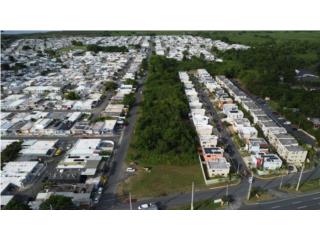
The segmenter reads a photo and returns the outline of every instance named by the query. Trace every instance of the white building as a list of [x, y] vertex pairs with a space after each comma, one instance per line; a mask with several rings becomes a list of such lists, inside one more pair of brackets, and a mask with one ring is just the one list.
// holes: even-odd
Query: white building
[[23, 89], [24, 94], [25, 93], [32, 94], [43, 94], [47, 92], [49, 93], [50, 92], [55, 92], [57, 93], [61, 91], [60, 87], [48, 86], [30, 86]]
[[19, 152], [23, 155], [32, 156], [39, 156], [37, 157], [46, 156], [52, 156], [54, 153], [56, 149], [55, 147], [58, 140], [26, 140], [23, 144], [23, 149]]
[[227, 162], [225, 158], [220, 158], [216, 160], [210, 160], [206, 161], [207, 172], [209, 177], [222, 176], [226, 177], [227, 176], [228, 176], [230, 169], [230, 163]]
[[32, 179], [32, 174], [36, 169], [39, 163], [36, 161], [11, 161], [13, 162], [8, 162], [3, 168], [1, 172], [1, 191], [2, 193], [2, 189], [6, 188], [8, 184], [13, 184], [19, 187], [23, 187], [28, 181]]
[[199, 136], [200, 141], [200, 145], [204, 148], [209, 148], [216, 147], [217, 145], [218, 137], [214, 135], [203, 135]]

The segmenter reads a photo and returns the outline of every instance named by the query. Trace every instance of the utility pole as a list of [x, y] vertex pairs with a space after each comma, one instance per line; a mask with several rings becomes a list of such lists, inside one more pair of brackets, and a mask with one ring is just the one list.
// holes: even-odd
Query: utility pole
[[304, 168], [304, 164], [303, 163], [299, 177], [298, 184], [297, 182], [296, 191], [300, 190], [299, 189], [301, 180]]
[[132, 210], [132, 206], [131, 193], [129, 191], [129, 198], [130, 210]]
[[280, 191], [281, 190], [283, 182], [284, 175], [282, 175], [281, 178], [280, 185], [279, 186]]
[[250, 198], [252, 186], [253, 179], [253, 175], [252, 174], [249, 180], [249, 187], [248, 191], [247, 200], [251, 199]]
[[226, 196], [227, 198], [229, 194], [228, 193], [228, 189], [229, 191], [228, 186], [229, 188], [229, 182], [227, 183], [226, 192]]
[[192, 188], [191, 201], [191, 210], [194, 210], [193, 201], [194, 203], [194, 182], [192, 182]]

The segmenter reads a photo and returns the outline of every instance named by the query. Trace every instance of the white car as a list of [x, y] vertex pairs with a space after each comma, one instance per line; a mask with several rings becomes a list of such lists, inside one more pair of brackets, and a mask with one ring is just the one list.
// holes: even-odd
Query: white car
[[289, 121], [284, 122], [285, 125], [290, 125], [292, 123]]
[[131, 167], [128, 167], [126, 170], [126, 172], [131, 173], [133, 173], [137, 170]]
[[253, 182], [254, 178], [252, 176], [248, 178], [248, 182], [251, 183]]
[[103, 188], [101, 187], [99, 187], [98, 192], [98, 194], [102, 194]]
[[146, 203], [144, 204], [140, 204], [142, 205], [138, 206], [138, 210], [158, 210], [158, 208], [156, 204], [152, 203]]

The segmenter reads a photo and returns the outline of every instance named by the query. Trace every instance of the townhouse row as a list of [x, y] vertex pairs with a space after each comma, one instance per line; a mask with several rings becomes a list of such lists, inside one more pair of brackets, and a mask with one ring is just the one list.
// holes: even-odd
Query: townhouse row
[[[292, 164], [297, 166], [301, 166], [305, 162], [307, 155], [307, 151], [299, 145], [295, 138], [288, 134], [285, 128], [281, 127], [268, 116], [261, 107], [260, 107], [246, 94], [236, 86], [228, 79], [224, 76], [216, 76], [217, 82], [225, 89], [226, 89], [235, 102], [241, 105], [251, 116], [253, 120], [253, 123], [258, 125], [269, 142], [276, 150], [280, 157], [285, 160], [288, 164]], [[223, 95], [218, 99], [219, 105], [223, 105], [223, 109], [234, 107], [236, 105], [230, 105], [231, 99]], [[252, 134], [256, 135], [256, 131], [252, 130]]]
[[199, 152], [200, 157], [206, 167], [207, 173], [209, 178], [217, 176], [227, 176], [230, 170], [230, 166], [229, 162], [225, 159], [224, 155], [224, 151], [221, 147], [217, 147], [218, 140], [218, 136], [213, 134], [213, 127], [210, 123], [210, 118], [206, 115], [206, 111], [203, 106], [199, 99], [198, 94], [193, 84], [190, 80], [187, 72], [179, 72], [179, 76], [181, 81], [184, 85], [184, 90], [186, 95], [188, 99], [190, 110], [190, 117], [195, 127], [199, 140], [201, 148]]

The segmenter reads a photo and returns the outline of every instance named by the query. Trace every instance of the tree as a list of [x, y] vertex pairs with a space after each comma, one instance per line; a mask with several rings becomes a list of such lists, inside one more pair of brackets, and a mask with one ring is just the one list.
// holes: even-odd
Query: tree
[[128, 48], [125, 46], [101, 46], [94, 44], [90, 44], [88, 45], [87, 46], [87, 51], [91, 51], [95, 53], [102, 52], [128, 52]]
[[32, 48], [30, 46], [26, 45], [25, 44], [22, 48], [22, 50], [30, 50]]
[[3, 209], [8, 210], [30, 210], [30, 208], [26, 203], [13, 199], [5, 206], [5, 208]]
[[112, 91], [117, 89], [118, 87], [117, 83], [112, 81], [109, 81], [105, 83], [105, 90], [108, 91]]
[[60, 195], [51, 195], [49, 198], [42, 203], [41, 204], [39, 208], [41, 210], [72, 210], [76, 209], [76, 207], [73, 203], [71, 198]]
[[1, 165], [2, 167], [4, 163], [12, 161], [17, 157], [19, 153], [22, 148], [22, 146], [21, 148], [22, 142], [14, 142], [10, 144], [1, 152]]
[[83, 43], [80, 41], [73, 40], [71, 41], [72, 45], [77, 46], [83, 46]]
[[130, 94], [125, 95], [123, 100], [123, 104], [128, 106], [130, 107], [134, 104], [135, 100], [135, 96], [134, 93], [130, 93]]
[[126, 83], [124, 84], [133, 85], [133, 87], [136, 87], [137, 85], [137, 81], [133, 79], [128, 79], [124, 82]]
[[82, 98], [74, 91], [71, 91], [64, 94], [65, 99], [70, 100], [78, 100]]

